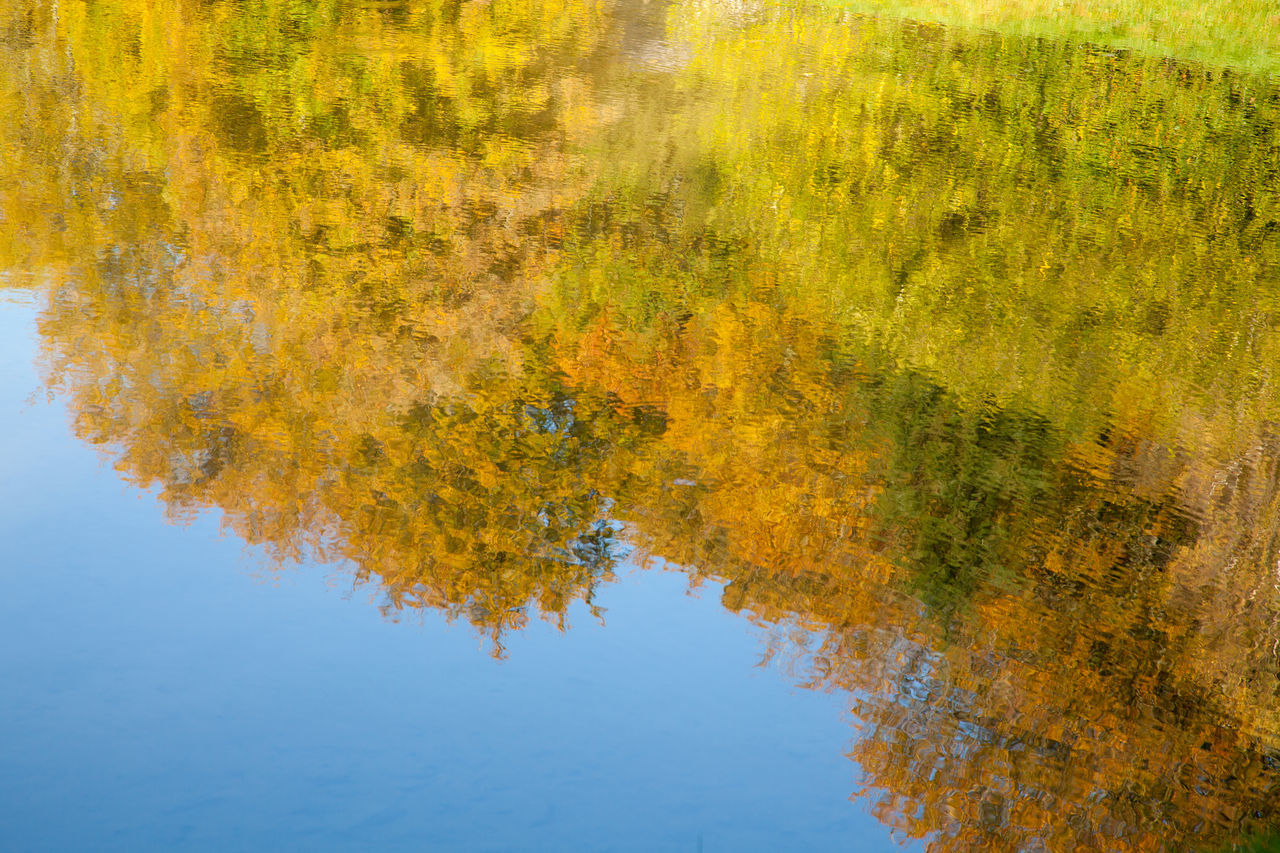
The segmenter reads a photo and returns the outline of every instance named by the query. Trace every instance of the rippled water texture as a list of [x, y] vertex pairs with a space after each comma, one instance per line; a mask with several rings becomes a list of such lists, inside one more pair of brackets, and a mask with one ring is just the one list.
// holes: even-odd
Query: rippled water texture
[[176, 519], [219, 509], [231, 531], [285, 568], [301, 560], [335, 565], [376, 593], [383, 612], [471, 623], [500, 657], [518, 634], [624, 583], [623, 562], [724, 586], [722, 608], [765, 629], [766, 653], [799, 686], [833, 692], [849, 712], [853, 804], [934, 850], [1225, 850], [1280, 823], [1280, 86], [1264, 49], [1280, 30], [1257, 29], [1259, 52], [1137, 28], [1116, 45], [1027, 27], [974, 28], [824, 6], [729, 0], [520, 0], [342, 3], [7, 0], [0, 26], [0, 261], [5, 287], [35, 300], [44, 381], [70, 408], [75, 436], [101, 449], [128, 483], [157, 491]]

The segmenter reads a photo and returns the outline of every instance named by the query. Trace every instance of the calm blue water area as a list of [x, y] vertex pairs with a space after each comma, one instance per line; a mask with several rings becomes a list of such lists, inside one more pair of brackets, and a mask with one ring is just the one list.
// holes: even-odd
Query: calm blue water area
[[567, 633], [541, 622], [507, 639], [508, 660], [498, 662], [471, 628], [436, 615], [394, 622], [381, 615], [371, 590], [354, 589], [339, 570], [310, 566], [273, 574], [209, 513], [186, 526], [169, 524], [156, 497], [128, 487], [94, 450], [72, 438], [63, 406], [45, 400], [35, 369], [34, 305], [0, 303], [0, 535], [4, 544], [0, 573], [0, 848], [8, 850], [901, 850], [851, 793], [857, 786], [857, 766], [843, 756], [852, 735], [844, 696], [799, 690], [780, 671], [759, 667], [762, 631], [722, 609], [714, 585], [690, 595], [679, 573], [630, 571], [600, 595], [607, 625], [577, 611]]

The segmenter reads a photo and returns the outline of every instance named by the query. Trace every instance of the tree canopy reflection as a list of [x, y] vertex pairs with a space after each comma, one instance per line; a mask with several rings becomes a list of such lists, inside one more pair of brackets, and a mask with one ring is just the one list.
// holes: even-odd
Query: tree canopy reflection
[[711, 2], [645, 10], [599, 3], [202, 4], [100, 0], [11, 13], [3, 43], [6, 169], [0, 185], [0, 260], [40, 281], [47, 299], [40, 326], [50, 384], [70, 399], [78, 435], [104, 449], [131, 483], [158, 487], [175, 516], [216, 506], [237, 534], [281, 558], [341, 561], [383, 591], [388, 610], [439, 609], [501, 639], [536, 613], [555, 620], [594, 594], [626, 553], [725, 583], [724, 606], [775, 629], [772, 649], [809, 686], [847, 690], [860, 731], [852, 748], [882, 819], [943, 849], [1141, 849], [1220, 846], [1276, 822], [1280, 791], [1277, 396], [1272, 384], [1280, 245], [1280, 90], [1271, 81], [1149, 57], [789, 8], [743, 16]]

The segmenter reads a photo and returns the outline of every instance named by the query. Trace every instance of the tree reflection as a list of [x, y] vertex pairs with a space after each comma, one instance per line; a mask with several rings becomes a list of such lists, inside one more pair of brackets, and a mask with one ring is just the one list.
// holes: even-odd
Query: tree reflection
[[1280, 266], [1276, 87], [1261, 80], [1066, 46], [793, 11], [728, 17], [706, 3], [673, 6], [665, 71], [637, 59], [621, 9], [594, 3], [206, 4], [201, 8], [102, 0], [55, 12], [43, 4], [4, 22], [3, 96], [20, 121], [0, 129], [11, 166], [0, 179], [0, 261], [46, 282], [41, 329], [50, 384], [68, 394], [78, 436], [103, 448], [131, 483], [157, 487], [175, 516], [217, 506], [237, 534], [285, 559], [339, 560], [382, 591], [388, 612], [430, 608], [466, 619], [500, 643], [535, 612], [562, 622], [570, 604], [592, 598], [626, 552], [725, 583], [724, 606], [777, 629], [774, 649], [808, 686], [847, 691], [860, 732], [852, 748], [882, 819], [943, 849], [1145, 849], [1224, 845], [1275, 822], [1280, 793], [1279, 439], [1273, 430], [1274, 285]]

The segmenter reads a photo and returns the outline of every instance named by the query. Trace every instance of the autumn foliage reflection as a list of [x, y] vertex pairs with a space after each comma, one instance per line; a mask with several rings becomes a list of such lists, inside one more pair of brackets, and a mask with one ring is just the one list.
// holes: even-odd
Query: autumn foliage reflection
[[1272, 285], [1280, 265], [1276, 86], [1148, 58], [1103, 57], [1088, 49], [794, 11], [731, 16], [717, 3], [675, 4], [667, 21], [598, 2], [204, 4], [103, 0], [18, 14], [5, 24], [3, 98], [21, 121], [0, 131], [15, 165], [0, 187], [2, 261], [38, 281], [48, 299], [40, 323], [50, 384], [69, 396], [78, 436], [103, 448], [130, 483], [157, 488], [175, 516], [217, 507], [236, 534], [286, 560], [338, 561], [381, 591], [387, 610], [439, 609], [501, 639], [536, 613], [561, 622], [573, 601], [588, 602], [625, 554], [725, 584], [724, 605], [766, 626], [803, 683], [849, 693], [860, 732], [852, 746], [881, 819], [942, 849], [1139, 850], [1219, 846], [1275, 822], [1280, 795], [1279, 401], [1261, 364], [1280, 354]]

